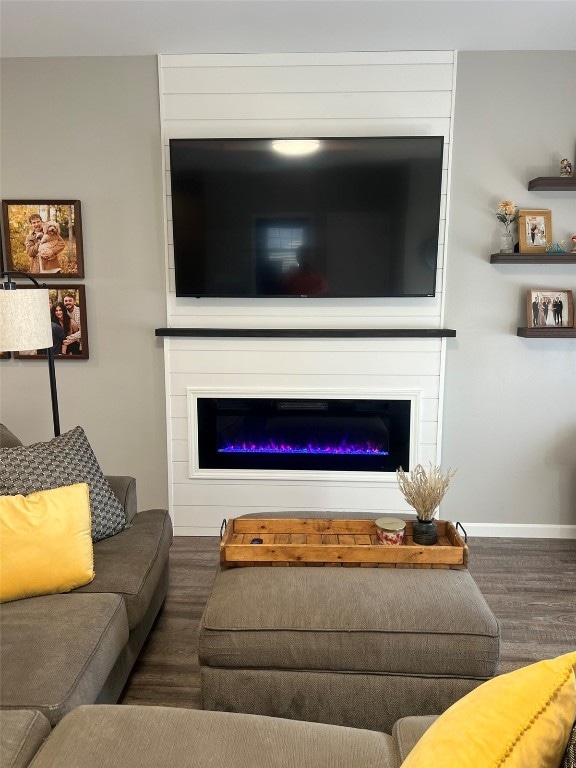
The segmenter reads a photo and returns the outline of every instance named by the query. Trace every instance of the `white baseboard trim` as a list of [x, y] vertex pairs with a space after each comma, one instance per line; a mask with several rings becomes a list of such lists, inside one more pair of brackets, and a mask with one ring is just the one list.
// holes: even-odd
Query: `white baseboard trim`
[[216, 537], [220, 538], [220, 527], [206, 527], [184, 526], [175, 526], [173, 532], [173, 536], [208, 537]]
[[469, 523], [464, 521], [460, 521], [468, 536], [487, 537], [527, 538], [576, 539], [576, 525], [530, 524], [508, 524], [486, 523]]

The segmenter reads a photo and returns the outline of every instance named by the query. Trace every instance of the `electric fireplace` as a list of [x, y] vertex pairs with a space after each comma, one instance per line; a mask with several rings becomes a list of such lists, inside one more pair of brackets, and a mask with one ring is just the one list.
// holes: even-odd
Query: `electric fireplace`
[[410, 433], [412, 400], [408, 399], [297, 398], [284, 397], [197, 397], [196, 402], [198, 470], [308, 470], [326, 472], [395, 472], [399, 466], [410, 470]]

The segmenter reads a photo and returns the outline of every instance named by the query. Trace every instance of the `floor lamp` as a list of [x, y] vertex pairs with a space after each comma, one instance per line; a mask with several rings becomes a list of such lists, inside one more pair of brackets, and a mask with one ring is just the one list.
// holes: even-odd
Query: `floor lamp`
[[[0, 352], [33, 350], [46, 351], [48, 362], [54, 430], [55, 437], [60, 435], [60, 430], [53, 347], [53, 342], [48, 289], [26, 273], [14, 271], [0, 273], [4, 279], [0, 292]], [[28, 279], [34, 284], [35, 290], [17, 290], [17, 286], [13, 279], [14, 274]]]

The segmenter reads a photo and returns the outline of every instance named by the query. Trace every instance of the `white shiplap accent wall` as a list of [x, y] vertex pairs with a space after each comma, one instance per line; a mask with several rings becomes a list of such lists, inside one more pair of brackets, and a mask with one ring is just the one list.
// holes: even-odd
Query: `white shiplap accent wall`
[[[446, 225], [456, 56], [453, 51], [401, 51], [385, 53], [173, 55], [159, 57], [159, 76], [165, 171], [167, 325], [171, 327], [252, 328], [442, 328]], [[374, 299], [361, 301], [329, 299], [199, 300], [175, 297], [168, 142], [170, 138], [350, 136], [382, 136], [386, 135], [443, 135], [445, 139], [444, 170], [436, 297], [425, 299]], [[445, 343], [437, 339], [283, 339], [166, 338], [165, 349], [170, 491], [170, 508], [177, 535], [215, 535], [223, 519], [252, 510], [320, 510], [408, 511], [392, 477], [355, 481], [336, 480], [234, 480], [189, 477], [187, 392], [190, 388], [244, 390], [255, 394], [277, 389], [314, 390], [329, 398], [331, 392], [356, 390], [359, 397], [399, 390], [417, 391], [420, 405], [417, 432], [417, 459], [423, 463], [439, 461]]]

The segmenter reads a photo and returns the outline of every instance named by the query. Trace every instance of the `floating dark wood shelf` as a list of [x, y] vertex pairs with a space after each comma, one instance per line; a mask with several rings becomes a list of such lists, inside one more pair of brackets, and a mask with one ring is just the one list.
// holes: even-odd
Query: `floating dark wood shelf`
[[559, 191], [576, 190], [576, 176], [571, 176], [569, 177], [538, 177], [529, 181], [528, 186], [528, 191]]
[[522, 337], [529, 338], [576, 338], [576, 328], [556, 327], [545, 328], [541, 327], [530, 328], [524, 327], [519, 327], [517, 330], [517, 335]]
[[518, 264], [522, 263], [529, 264], [576, 264], [576, 253], [540, 253], [536, 254], [514, 253], [499, 253], [491, 254], [490, 261], [492, 263], [513, 264], [514, 263]]
[[404, 338], [410, 337], [429, 338], [456, 337], [456, 331], [451, 329], [309, 329], [273, 329], [269, 328], [261, 329], [248, 328], [244, 329], [200, 328], [158, 328], [154, 330], [156, 336], [171, 337], [194, 337], [205, 338], [214, 337], [245, 338], [252, 337], [259, 338], [391, 338], [395, 337]]

